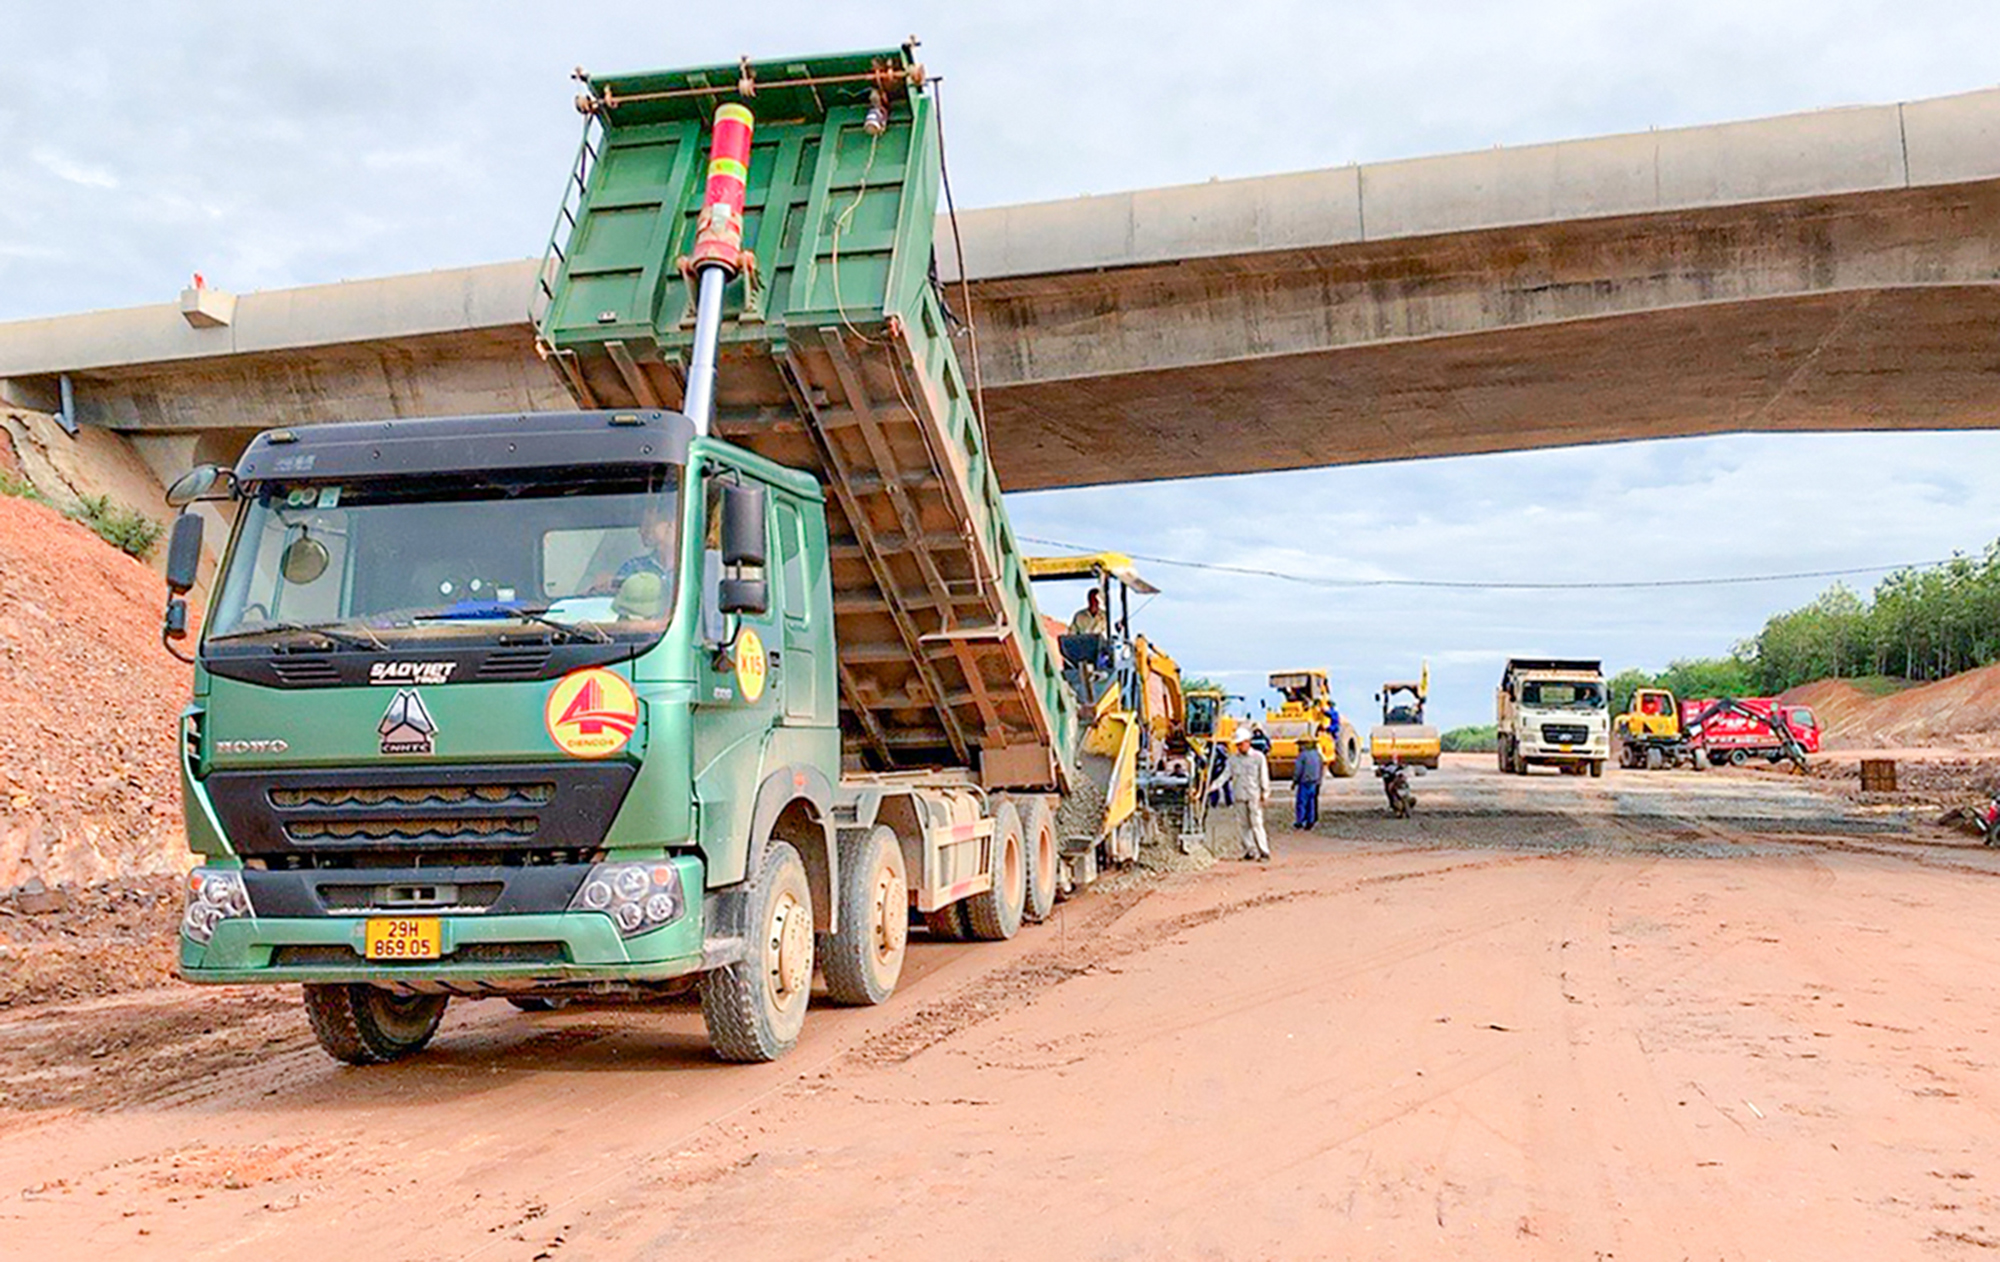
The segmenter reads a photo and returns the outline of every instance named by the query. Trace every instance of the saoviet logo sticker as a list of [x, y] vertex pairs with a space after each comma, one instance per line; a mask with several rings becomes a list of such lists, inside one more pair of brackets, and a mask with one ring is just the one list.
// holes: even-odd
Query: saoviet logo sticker
[[636, 730], [639, 709], [634, 691], [622, 677], [609, 670], [592, 668], [576, 671], [562, 678], [550, 693], [545, 708], [545, 724], [552, 741], [568, 755], [585, 758], [602, 758], [623, 749]]
[[734, 650], [734, 665], [740, 689], [745, 700], [753, 703], [759, 700], [766, 687], [768, 671], [768, 660], [760, 638], [754, 629], [745, 627], [740, 631]]

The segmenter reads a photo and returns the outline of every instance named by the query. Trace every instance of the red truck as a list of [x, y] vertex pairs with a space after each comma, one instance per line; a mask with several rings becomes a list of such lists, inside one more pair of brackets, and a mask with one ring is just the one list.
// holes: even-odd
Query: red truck
[[[1737, 707], [1712, 713], [1702, 725], [1698, 743], [1705, 747], [1710, 764], [1729, 763], [1740, 766], [1759, 756], [1776, 765], [1787, 756], [1771, 727], [1774, 717], [1784, 722], [1796, 742], [1809, 754], [1819, 753], [1821, 733], [1815, 716], [1808, 707], [1784, 704], [1772, 697], [1736, 698]], [[1679, 709], [1683, 730], [1692, 733], [1699, 718], [1717, 707], [1717, 698], [1683, 700]]]

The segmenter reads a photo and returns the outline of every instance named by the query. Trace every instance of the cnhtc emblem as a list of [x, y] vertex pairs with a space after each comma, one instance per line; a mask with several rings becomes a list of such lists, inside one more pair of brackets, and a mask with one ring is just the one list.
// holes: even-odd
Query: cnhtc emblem
[[384, 755], [434, 755], [437, 726], [414, 689], [402, 689], [395, 694], [378, 726], [380, 737], [380, 752]]

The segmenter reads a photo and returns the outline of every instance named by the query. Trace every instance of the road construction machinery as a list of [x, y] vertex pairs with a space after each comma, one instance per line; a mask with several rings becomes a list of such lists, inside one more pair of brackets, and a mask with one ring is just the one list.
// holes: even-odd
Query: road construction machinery
[[1593, 659], [1515, 658], [1507, 662], [1496, 693], [1497, 755], [1501, 772], [1526, 775], [1531, 766], [1554, 766], [1564, 773], [1601, 776], [1610, 751], [1608, 699], [1600, 661]]
[[1267, 683], [1281, 698], [1280, 706], [1267, 712], [1261, 724], [1271, 744], [1267, 755], [1273, 779], [1289, 779], [1303, 743], [1317, 744], [1330, 774], [1343, 778], [1352, 777], [1358, 770], [1361, 755], [1360, 738], [1354, 726], [1341, 715], [1331, 693], [1327, 672], [1318, 668], [1272, 672]]
[[1417, 681], [1385, 681], [1376, 697], [1381, 709], [1381, 721], [1370, 733], [1370, 759], [1378, 764], [1394, 761], [1403, 765], [1437, 769], [1441, 755], [1441, 737], [1437, 728], [1426, 721], [1425, 712], [1428, 696], [1428, 665], [1425, 661]]
[[[197, 468], [173, 499], [232, 498], [237, 519], [197, 649], [192, 700], [179, 733], [188, 840], [197, 856], [178, 940], [180, 975], [201, 983], [298, 983], [325, 1050], [356, 1064], [396, 1059], [426, 1045], [450, 997], [645, 997], [697, 989], [713, 1048], [728, 1061], [772, 1060], [795, 1045], [817, 972], [835, 1003], [880, 1003], [896, 988], [913, 919], [944, 937], [1005, 938], [1052, 904], [1059, 879], [1056, 814], [1083, 750], [1074, 694], [1037, 612], [951, 329], [932, 263], [941, 158], [934, 100], [912, 48], [582, 79], [586, 130], [534, 298], [538, 346], [577, 404], [567, 412], [291, 427], [261, 433], [233, 469]], [[174, 524], [167, 637], [182, 640], [202, 518], [186, 512]]]
[[[1061, 817], [1063, 852], [1075, 863], [1092, 853], [1114, 862], [1129, 862], [1149, 836], [1179, 836], [1188, 829], [1188, 791], [1211, 737], [1191, 735], [1179, 667], [1173, 659], [1132, 628], [1132, 596], [1154, 596], [1158, 591], [1124, 554], [1105, 552], [1027, 558], [1029, 580], [1038, 584], [1086, 584], [1100, 615], [1084, 610], [1063, 627], [1059, 639], [1064, 675], [1077, 699], [1084, 749], [1076, 768], [1079, 781]], [[1094, 818], [1084, 805], [1101, 790], [1105, 809]], [[1101, 618], [1101, 631], [1085, 625]]]
[[1637, 689], [1627, 711], [1613, 721], [1620, 765], [1634, 770], [1688, 767], [1698, 770], [1724, 763], [1741, 766], [1757, 758], [1773, 764], [1788, 763], [1802, 774], [1809, 756], [1819, 750], [1819, 728], [1809, 708], [1787, 706], [1773, 698], [1708, 698], [1679, 701], [1670, 690]]

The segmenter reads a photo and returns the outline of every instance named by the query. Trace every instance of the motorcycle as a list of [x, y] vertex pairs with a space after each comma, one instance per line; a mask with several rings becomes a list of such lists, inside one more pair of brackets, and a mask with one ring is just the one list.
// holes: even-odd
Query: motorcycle
[[1382, 782], [1393, 817], [1409, 818], [1416, 804], [1416, 798], [1410, 787], [1409, 775], [1405, 767], [1397, 760], [1388, 763], [1376, 765], [1375, 772]]
[[2000, 787], [1989, 791], [1989, 801], [1976, 815], [1981, 828], [1983, 844], [1989, 847], [2000, 846]]

